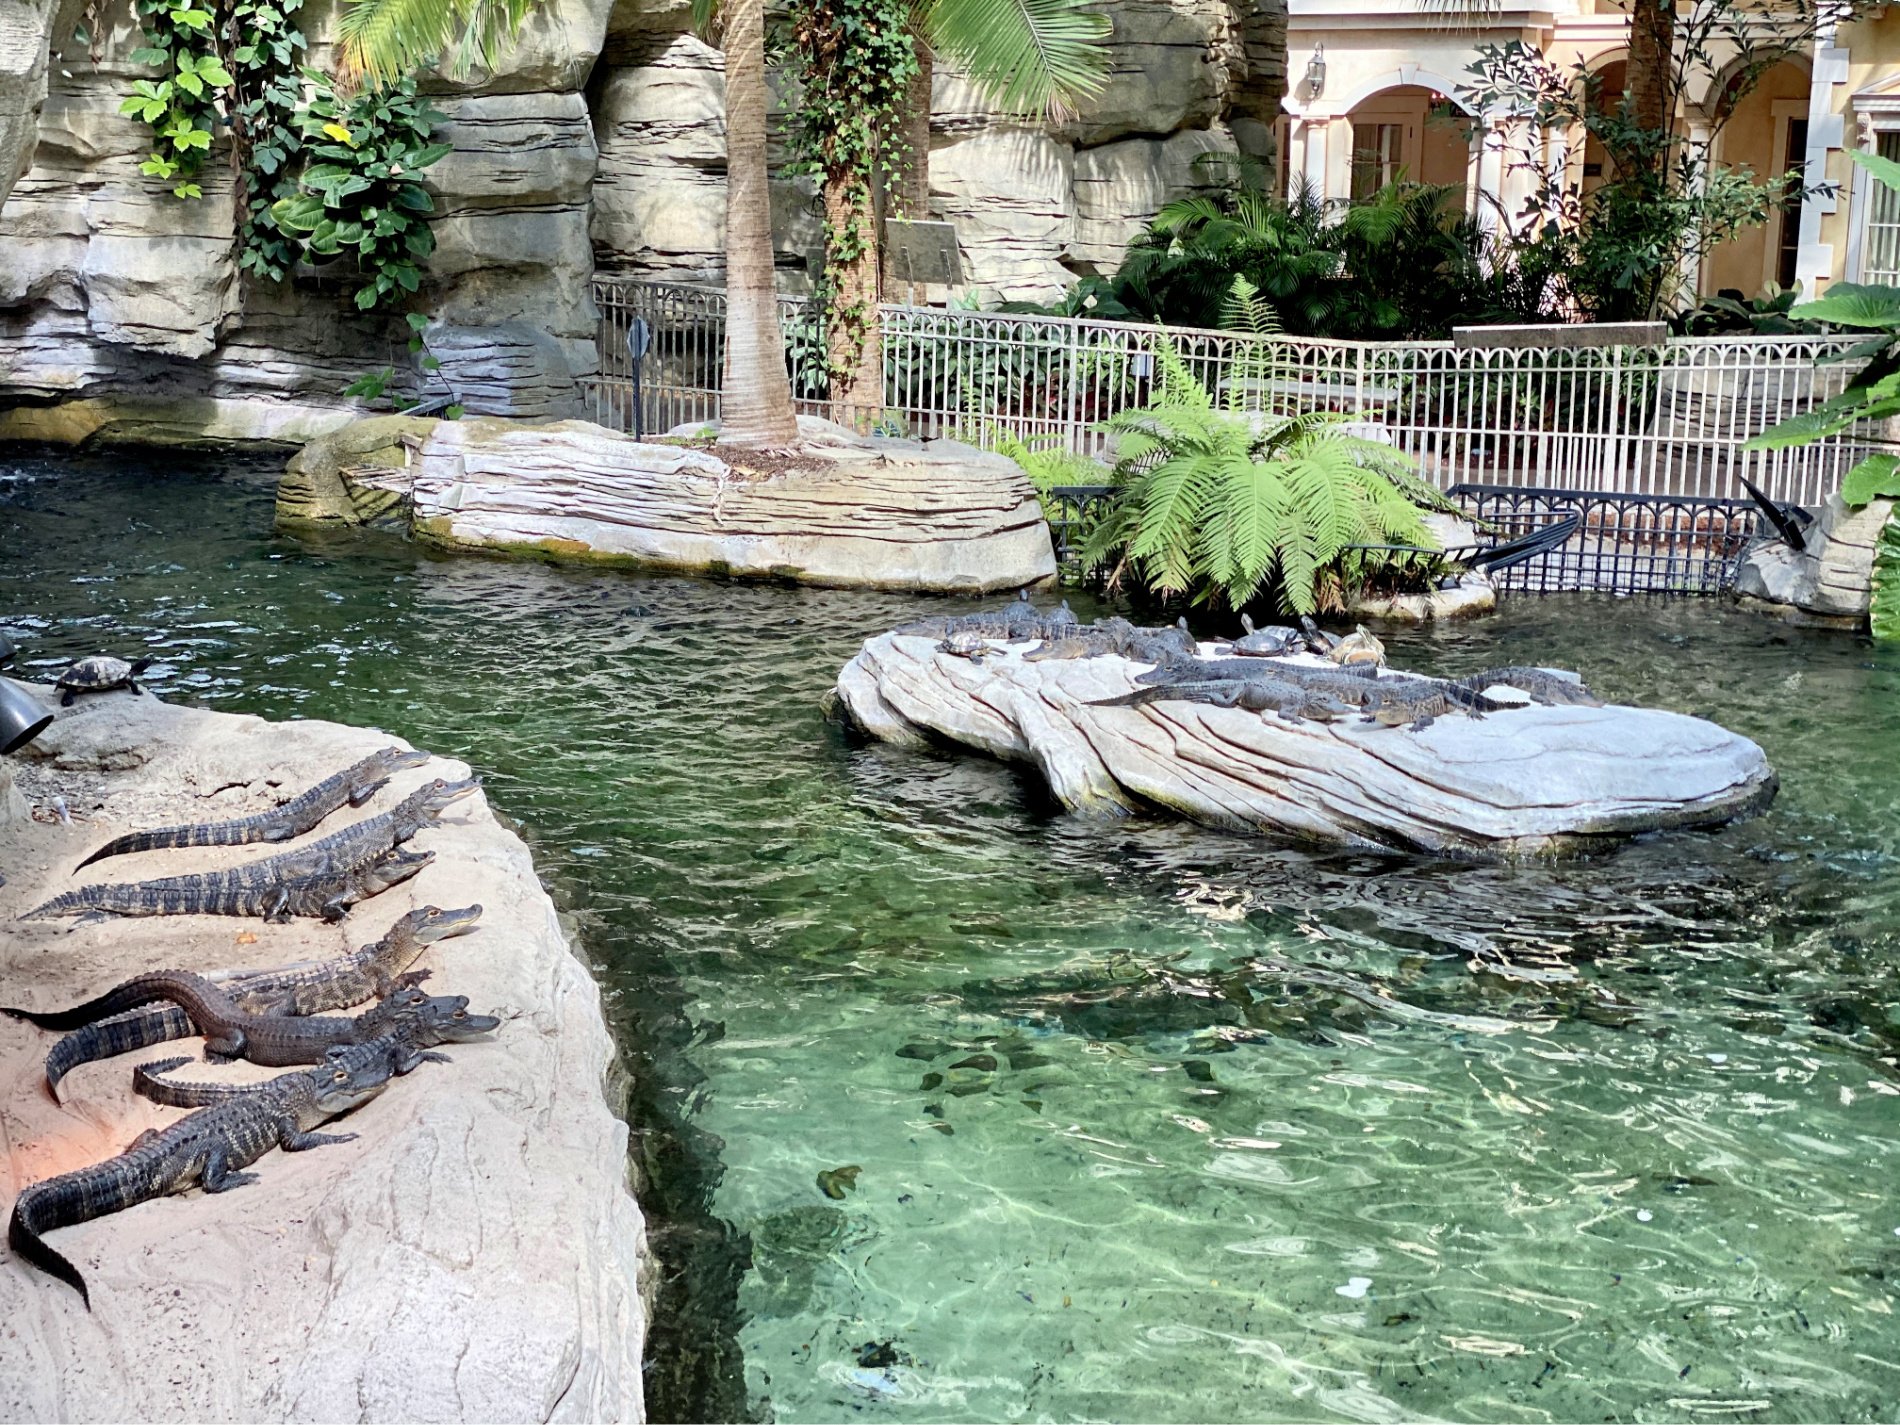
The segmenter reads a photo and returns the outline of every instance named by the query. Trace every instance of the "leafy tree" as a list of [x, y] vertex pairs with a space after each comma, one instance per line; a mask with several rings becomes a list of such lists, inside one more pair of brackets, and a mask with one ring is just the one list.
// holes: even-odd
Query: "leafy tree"
[[[1522, 141], [1509, 159], [1512, 169], [1530, 176], [1533, 191], [1523, 211], [1511, 216], [1515, 247], [1531, 250], [1521, 260], [1552, 275], [1551, 298], [1597, 320], [1653, 319], [1678, 302], [1684, 267], [1693, 268], [1712, 249], [1765, 219], [1800, 183], [1799, 175], [1757, 175], [1712, 162], [1713, 138], [1767, 72], [1786, 57], [1806, 51], [1819, 31], [1854, 16], [1859, 0], [1780, 0], [1769, 6], [1746, 0], [1706, 0], [1682, 12], [1674, 0], [1624, 0], [1632, 20], [1623, 94], [1610, 103], [1601, 80], [1580, 62], [1565, 70], [1520, 41], [1481, 46], [1463, 100], [1475, 110], [1525, 115]], [[1545, 136], [1582, 132], [1596, 140], [1608, 158], [1602, 181], [1587, 187], [1544, 159]], [[1715, 96], [1707, 138], [1693, 140], [1680, 131], [1675, 117], [1690, 94]]]
[[[1443, 503], [1411, 473], [1407, 460], [1391, 447], [1347, 433], [1347, 417], [1329, 412], [1274, 414], [1252, 408], [1276, 369], [1270, 343], [1250, 344], [1228, 368], [1218, 397], [1197, 379], [1170, 342], [1158, 345], [1160, 385], [1152, 405], [1116, 415], [1105, 425], [1121, 438], [1113, 478], [1121, 492], [1085, 540], [1085, 558], [1111, 567], [1111, 584], [1132, 577], [1153, 592], [1240, 607], [1264, 597], [1296, 613], [1339, 605], [1352, 587], [1392, 560], [1365, 546], [1398, 544], [1432, 549], [1419, 505]], [[1232, 288], [1225, 325], [1263, 336], [1278, 330], [1271, 310], [1243, 277]]]

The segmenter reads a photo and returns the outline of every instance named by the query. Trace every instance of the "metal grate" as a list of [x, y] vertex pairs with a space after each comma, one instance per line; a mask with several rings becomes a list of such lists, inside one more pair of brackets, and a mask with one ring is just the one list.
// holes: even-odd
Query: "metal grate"
[[1490, 485], [1459, 485], [1446, 492], [1474, 517], [1495, 527], [1500, 543], [1574, 514], [1582, 519], [1579, 531], [1557, 549], [1492, 575], [1501, 592], [1551, 592], [1584, 590], [1626, 593], [1716, 593], [1731, 588], [1741, 554], [1758, 531], [1759, 514], [1752, 502], [1710, 498], [1513, 488]]
[[[1825, 498], [1869, 448], [1852, 433], [1788, 451], [1746, 452], [1741, 446], [1762, 428], [1839, 393], [1858, 364], [1816, 364], [1850, 349], [1852, 337], [1726, 337], [1674, 339], [1656, 346], [1455, 347], [1449, 342], [1373, 343], [1284, 338], [1071, 319], [885, 305], [880, 310], [886, 381], [883, 420], [914, 436], [992, 443], [1001, 435], [1053, 439], [1068, 450], [1099, 457], [1109, 451], [1101, 420], [1154, 396], [1160, 342], [1169, 340], [1198, 380], [1256, 410], [1333, 410], [1415, 458], [1423, 475], [1439, 485], [1483, 484], [1599, 495], [1658, 495], [1732, 499], [1745, 475], [1778, 500], [1812, 506]], [[601, 423], [632, 430], [632, 371], [625, 340], [635, 317], [647, 321], [653, 339], [641, 374], [645, 430], [716, 419], [723, 346], [723, 292], [675, 285], [597, 280], [603, 371], [593, 390]], [[827, 413], [818, 315], [807, 298], [781, 298], [793, 387], [803, 412]], [[1238, 355], [1266, 340], [1275, 368], [1266, 378], [1236, 375]]]

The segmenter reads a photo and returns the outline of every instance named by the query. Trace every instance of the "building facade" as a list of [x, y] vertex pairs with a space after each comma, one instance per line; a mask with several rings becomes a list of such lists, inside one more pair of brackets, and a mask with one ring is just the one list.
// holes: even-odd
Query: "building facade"
[[[1620, 95], [1628, 52], [1628, 14], [1611, 0], [1498, 0], [1478, 23], [1448, 17], [1448, 0], [1289, 0], [1287, 43], [1288, 89], [1281, 126], [1282, 179], [1289, 189], [1303, 183], [1328, 200], [1360, 197], [1402, 173], [1419, 181], [1463, 186], [1467, 210], [1488, 226], [1520, 220], [1537, 178], [1526, 162], [1563, 167], [1569, 181], [1585, 186], [1602, 170], [1603, 156], [1579, 136], [1533, 135], [1512, 114], [1478, 112], [1468, 93], [1480, 47], [1521, 40], [1567, 71], [1579, 65], [1602, 78], [1605, 95]], [[1780, 61], [1724, 116], [1728, 74], [1706, 77], [1683, 99], [1677, 123], [1690, 140], [1710, 141], [1713, 161], [1767, 178], [1798, 170], [1803, 194], [1684, 273], [1684, 286], [1704, 295], [1730, 289], [1751, 296], [1768, 286], [1798, 284], [1811, 297], [1832, 281], [1900, 281], [1900, 199], [1847, 158], [1850, 147], [1900, 157], [1900, 7], [1881, 6]]]

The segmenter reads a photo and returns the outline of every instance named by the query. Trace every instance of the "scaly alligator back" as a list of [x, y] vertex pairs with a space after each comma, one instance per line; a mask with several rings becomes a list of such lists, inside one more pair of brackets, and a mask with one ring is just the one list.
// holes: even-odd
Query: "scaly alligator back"
[[163, 1131], [145, 1133], [124, 1153], [103, 1163], [30, 1185], [17, 1196], [9, 1226], [8, 1243], [17, 1255], [75, 1287], [90, 1310], [89, 1289], [73, 1264], [45, 1243], [42, 1234], [202, 1184], [208, 1192], [222, 1191], [250, 1180], [241, 1170], [276, 1145], [295, 1150], [341, 1139], [309, 1132], [314, 1125], [379, 1093], [389, 1078], [386, 1060], [332, 1066], [281, 1076], [240, 1096], [192, 1114]]
[[[253, 1014], [309, 1015], [354, 1006], [415, 981], [404, 974], [428, 944], [473, 930], [483, 908], [475, 905], [452, 911], [426, 906], [403, 915], [383, 938], [352, 953], [313, 965], [246, 972], [220, 984], [240, 1009]], [[60, 1039], [46, 1056], [46, 1078], [52, 1090], [77, 1066], [194, 1035], [197, 1031], [186, 1011], [165, 1001], [89, 1023]], [[24, 1011], [0, 1010], [42, 1025], [53, 1016]]]
[[412, 853], [384, 850], [359, 863], [316, 873], [263, 877], [253, 875], [254, 868], [133, 883], [111, 883], [82, 887], [62, 894], [22, 915], [23, 919], [79, 914], [135, 916], [194, 914], [261, 917], [275, 922], [296, 916], [340, 919], [351, 905], [415, 874], [433, 858], [434, 852]]
[[360, 806], [389, 780], [395, 771], [424, 764], [430, 758], [428, 753], [389, 747], [324, 780], [281, 806], [246, 817], [217, 823], [169, 826], [125, 834], [113, 839], [80, 862], [76, 870], [108, 857], [146, 850], [287, 841], [314, 828], [343, 805]]

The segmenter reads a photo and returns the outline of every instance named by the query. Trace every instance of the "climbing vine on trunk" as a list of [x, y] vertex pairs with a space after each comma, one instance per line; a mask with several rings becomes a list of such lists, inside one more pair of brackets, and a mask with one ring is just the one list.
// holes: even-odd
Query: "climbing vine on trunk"
[[141, 164], [141, 173], [174, 182], [173, 195], [182, 198], [201, 198], [202, 188], [194, 179], [210, 150], [220, 91], [233, 80], [218, 58], [214, 14], [189, 0], [136, 0], [146, 42], [131, 55], [132, 61], [161, 69], [160, 79], [135, 81], [134, 92], [123, 101], [119, 112], [139, 118], [153, 130], [154, 150]]
[[876, 196], [881, 181], [879, 154], [897, 151], [904, 99], [918, 62], [910, 36], [911, 7], [907, 0], [811, 0], [791, 16], [789, 52], [803, 88], [793, 127], [797, 170], [819, 176], [823, 182], [825, 266], [820, 290], [826, 306], [827, 365], [833, 399], [861, 417], [882, 403], [881, 360], [874, 360], [876, 308], [880, 293], [876, 224]]

